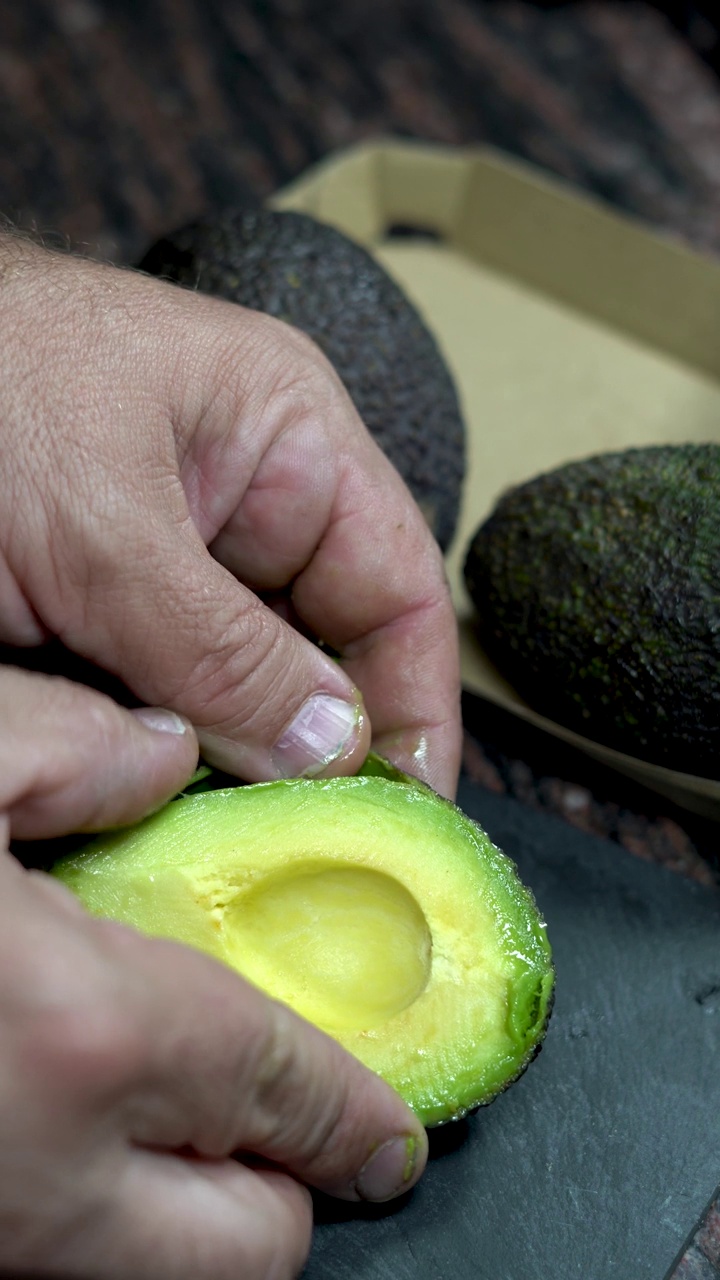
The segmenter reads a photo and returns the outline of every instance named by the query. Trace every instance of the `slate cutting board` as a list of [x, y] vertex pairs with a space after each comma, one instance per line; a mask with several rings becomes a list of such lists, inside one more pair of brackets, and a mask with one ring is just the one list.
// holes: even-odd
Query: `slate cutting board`
[[458, 802], [517, 863], [546, 917], [557, 966], [557, 1000], [544, 1050], [519, 1084], [466, 1122], [435, 1131], [431, 1166], [419, 1186], [400, 1207], [357, 1208], [318, 1198], [315, 1243], [303, 1280], [663, 1280], [720, 1178], [720, 893], [634, 858], [619, 847], [577, 831], [563, 823], [463, 781]]

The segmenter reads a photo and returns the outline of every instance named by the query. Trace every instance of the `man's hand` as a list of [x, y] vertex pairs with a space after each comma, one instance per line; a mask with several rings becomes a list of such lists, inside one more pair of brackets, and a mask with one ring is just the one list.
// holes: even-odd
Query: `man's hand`
[[[354, 770], [369, 746], [369, 713], [376, 748], [449, 795], [455, 787], [460, 752], [456, 628], [438, 552], [404, 485], [370, 439], [334, 373], [310, 341], [276, 321], [138, 276], [44, 252], [18, 239], [0, 243], [0, 643], [35, 647], [51, 636], [122, 679], [146, 706], [131, 713], [91, 689], [7, 668], [0, 671], [0, 842], [106, 827], [138, 819], [181, 787], [194, 768], [199, 742], [209, 760], [249, 780]], [[0, 855], [0, 1271], [88, 1280], [178, 1280], [197, 1276], [284, 1280], [296, 1274], [307, 1252], [311, 1219], [306, 1183], [346, 1198], [386, 1199], [413, 1184], [426, 1161], [424, 1132], [399, 1097], [334, 1043], [228, 971], [198, 954], [86, 916], [60, 886]], [[343, 656], [337, 665], [301, 633], [322, 639]]]
[[[460, 735], [456, 629], [440, 555], [405, 486], [368, 435], [333, 370], [309, 339], [275, 320], [141, 276], [58, 255], [7, 237], [0, 246], [0, 442], [0, 642], [37, 645], [49, 635], [121, 678], [142, 702], [170, 708], [191, 720], [207, 759], [247, 780], [353, 772], [368, 750], [370, 727], [376, 748], [447, 795], [455, 793]], [[342, 655], [338, 665], [300, 632], [319, 638]]]
[[[312, 1213], [306, 1183], [345, 1199], [387, 1200], [415, 1183], [426, 1161], [426, 1138], [417, 1120], [392, 1090], [336, 1044], [223, 966], [182, 946], [141, 937], [123, 926], [90, 918], [57, 880], [24, 869], [6, 852], [9, 835], [34, 836], [130, 819], [161, 801], [193, 769], [197, 743], [189, 723], [132, 714], [96, 692], [61, 680], [0, 668], [0, 946], [0, 1275], [88, 1280], [290, 1280], [302, 1267], [309, 1245]], [[155, 758], [154, 738], [168, 743], [168, 751]]]

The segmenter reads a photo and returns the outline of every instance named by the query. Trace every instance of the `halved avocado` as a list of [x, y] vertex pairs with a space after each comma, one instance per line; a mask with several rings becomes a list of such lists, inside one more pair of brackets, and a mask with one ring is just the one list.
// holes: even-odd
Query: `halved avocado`
[[426, 1126], [443, 1123], [489, 1101], [525, 1070], [543, 1037], [551, 1005], [553, 972], [546, 931], [530, 892], [520, 883], [514, 866], [458, 808], [410, 778], [370, 761], [364, 776], [326, 780], [296, 780], [209, 791], [181, 797], [134, 828], [99, 837], [56, 864], [53, 872], [76, 893], [90, 912], [122, 921], [152, 935], [172, 938], [211, 954], [323, 1029], [384, 1078], [404, 1097]]

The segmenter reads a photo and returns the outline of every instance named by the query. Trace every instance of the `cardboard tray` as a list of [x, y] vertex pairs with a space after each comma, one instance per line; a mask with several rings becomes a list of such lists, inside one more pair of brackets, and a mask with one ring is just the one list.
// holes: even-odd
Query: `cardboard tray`
[[720, 440], [720, 265], [656, 234], [523, 165], [486, 149], [455, 149], [390, 141], [363, 145], [325, 160], [273, 199], [274, 207], [307, 212], [338, 227], [373, 252], [414, 300], [437, 339], [456, 378], [468, 427], [468, 470], [459, 529], [448, 556], [448, 570], [460, 626], [463, 685], [689, 809], [720, 819], [720, 780], [702, 778], [652, 765], [591, 741], [535, 713], [493, 667], [472, 634], [472, 609], [462, 581], [462, 561], [471, 535], [506, 488], [568, 460], [603, 450], [653, 443]]

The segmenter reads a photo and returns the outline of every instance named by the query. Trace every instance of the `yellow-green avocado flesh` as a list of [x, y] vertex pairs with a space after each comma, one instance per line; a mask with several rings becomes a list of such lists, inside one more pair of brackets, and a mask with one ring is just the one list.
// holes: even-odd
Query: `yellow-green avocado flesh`
[[54, 872], [94, 914], [122, 921], [148, 934], [175, 939], [216, 957], [323, 1029], [384, 1078], [403, 1096], [426, 1126], [447, 1122], [490, 1100], [526, 1069], [544, 1035], [552, 998], [553, 972], [547, 935], [531, 894], [521, 883], [513, 865], [459, 809], [410, 778], [370, 763], [368, 771], [387, 775], [288, 781], [209, 791], [180, 798], [133, 828], [99, 837], [56, 864]]

